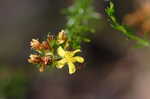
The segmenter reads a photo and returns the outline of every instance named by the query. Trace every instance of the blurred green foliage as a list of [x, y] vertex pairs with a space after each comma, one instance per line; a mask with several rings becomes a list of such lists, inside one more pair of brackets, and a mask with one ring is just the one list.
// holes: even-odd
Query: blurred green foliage
[[76, 48], [74, 49], [80, 48], [81, 42], [90, 42], [89, 36], [88, 38], [89, 33], [94, 33], [95, 31], [96, 23], [97, 23], [101, 22], [99, 21], [100, 17], [100, 14], [95, 11], [93, 7], [93, 0], [74, 0], [74, 1], [73, 5], [66, 9], [65, 8], [65, 13], [67, 17], [67, 21], [66, 25], [65, 30], [68, 34], [68, 37], [71, 44], [69, 44], [73, 47], [71, 48]]
[[16, 71], [18, 72], [13, 72], [6, 68], [1, 68], [0, 71], [1, 75], [0, 80], [0, 98], [5, 99], [26, 99], [27, 89], [28, 82], [27, 78], [23, 72], [20, 72]]

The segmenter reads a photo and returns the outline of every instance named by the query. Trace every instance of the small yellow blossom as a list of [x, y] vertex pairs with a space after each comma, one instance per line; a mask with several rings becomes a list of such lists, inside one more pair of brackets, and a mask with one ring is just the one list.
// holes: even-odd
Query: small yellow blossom
[[79, 56], [73, 56], [77, 53], [80, 52], [80, 49], [78, 49], [74, 51], [66, 51], [61, 47], [60, 46], [57, 50], [58, 55], [62, 58], [62, 59], [58, 61], [56, 67], [60, 69], [64, 67], [66, 63], [68, 65], [69, 69], [69, 74], [71, 74], [75, 73], [76, 69], [74, 63], [79, 62], [79, 63], [83, 63], [84, 62], [84, 58]]

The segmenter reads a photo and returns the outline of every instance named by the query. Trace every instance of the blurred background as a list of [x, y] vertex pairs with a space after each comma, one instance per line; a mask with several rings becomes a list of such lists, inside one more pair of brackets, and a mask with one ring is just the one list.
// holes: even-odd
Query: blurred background
[[[81, 67], [77, 73], [73, 75], [69, 75], [67, 69], [60, 70], [54, 69], [49, 72], [39, 73], [36, 67], [28, 63], [27, 59], [31, 52], [30, 46], [30, 42], [32, 38], [39, 38], [43, 39], [47, 34], [49, 32], [56, 33], [62, 29], [66, 21], [65, 17], [62, 13], [62, 9], [66, 8], [71, 5], [74, 0], [0, 0], [0, 68], [0, 99], [68, 99], [150, 99], [150, 93], [149, 95], [150, 87], [150, 60], [150, 53], [149, 48], [142, 48], [136, 49], [131, 47], [132, 42], [128, 42], [126, 37], [117, 31], [113, 30], [108, 23], [104, 10], [108, 4], [107, 0], [94, 0], [94, 6], [97, 11], [101, 14], [101, 19], [98, 26], [97, 33], [91, 36], [92, 42], [89, 44], [83, 44], [83, 51], [87, 61], [84, 67]], [[140, 35], [145, 32], [149, 35], [148, 32], [150, 32], [150, 0], [112, 0], [116, 6], [117, 15], [118, 19], [121, 23], [125, 23], [137, 30], [137, 34]]]

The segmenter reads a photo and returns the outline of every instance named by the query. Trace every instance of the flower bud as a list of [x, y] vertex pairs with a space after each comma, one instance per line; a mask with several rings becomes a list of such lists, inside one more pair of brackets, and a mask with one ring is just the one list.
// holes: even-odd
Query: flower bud
[[52, 62], [52, 58], [49, 56], [45, 56], [41, 58], [42, 62], [42, 64], [46, 65]]
[[58, 44], [63, 44], [67, 39], [67, 38], [66, 34], [64, 30], [61, 31], [61, 33], [60, 31], [57, 38]]
[[37, 64], [40, 63], [41, 59], [40, 56], [32, 54], [31, 54], [29, 59], [28, 60], [29, 63]]
[[47, 38], [48, 43], [49, 42], [53, 40], [55, 38], [51, 35], [48, 35]]
[[46, 50], [50, 49], [50, 47], [47, 41], [43, 41], [41, 45], [42, 49]]
[[41, 44], [38, 40], [34, 39], [32, 39], [32, 41], [30, 43], [31, 48], [35, 49], [36, 50], [40, 50], [41, 48]]

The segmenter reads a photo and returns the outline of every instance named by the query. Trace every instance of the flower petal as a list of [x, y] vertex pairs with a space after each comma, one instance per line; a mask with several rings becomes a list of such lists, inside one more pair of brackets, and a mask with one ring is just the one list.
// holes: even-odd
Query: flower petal
[[77, 57], [74, 57], [74, 60], [80, 63], [83, 63], [84, 62], [84, 58], [79, 56], [75, 56]]
[[75, 65], [71, 62], [68, 63], [69, 70], [69, 74], [71, 74], [75, 73], [76, 70]]
[[78, 50], [73, 51], [73, 56], [77, 53], [82, 51], [80, 49], [76, 49]]
[[60, 46], [57, 50], [58, 55], [62, 57], [64, 57], [65, 56], [65, 52], [63, 48]]
[[56, 67], [59, 69], [63, 68], [67, 61], [64, 59], [62, 59], [58, 61]]

